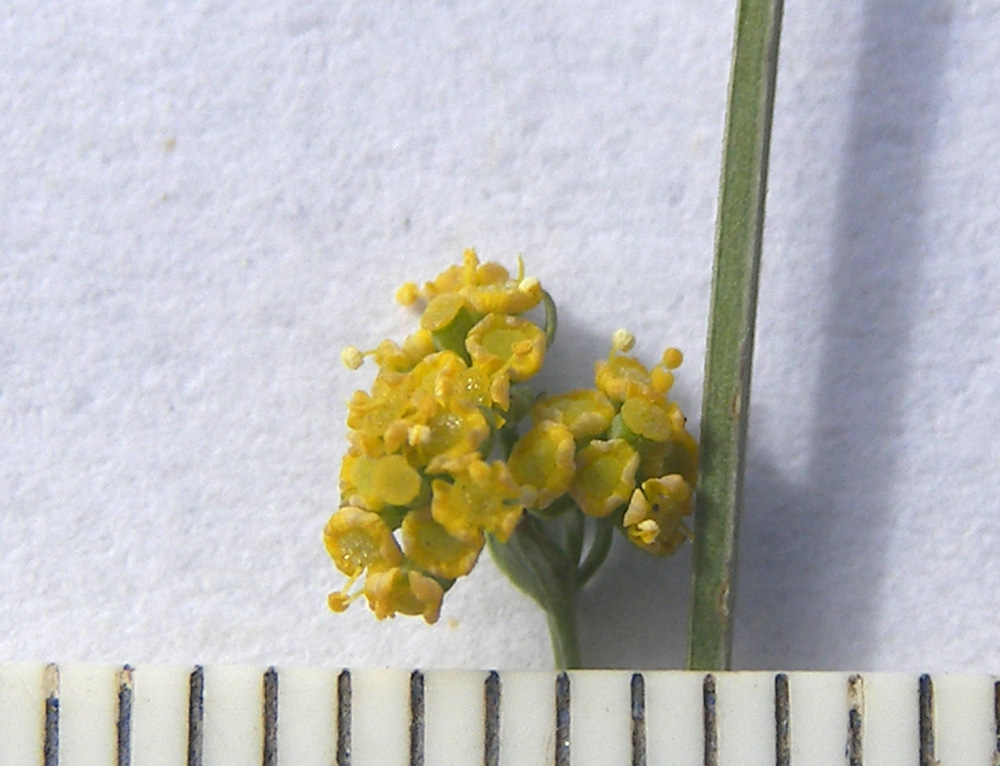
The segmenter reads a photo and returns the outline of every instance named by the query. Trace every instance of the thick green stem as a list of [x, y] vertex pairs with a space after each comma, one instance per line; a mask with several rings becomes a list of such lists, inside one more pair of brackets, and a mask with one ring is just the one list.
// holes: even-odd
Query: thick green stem
[[546, 616], [553, 650], [554, 662], [558, 670], [578, 669], [582, 667], [576, 616], [576, 598], [571, 603], [561, 604], [553, 608], [546, 609]]
[[702, 416], [700, 469], [695, 522], [694, 566], [688, 668], [721, 670], [729, 667], [731, 651], [731, 620], [735, 591], [736, 546], [743, 480], [759, 264], [763, 227], [768, 159], [782, 7], [782, 0], [739, 0], [737, 13], [717, 225], [716, 248]]

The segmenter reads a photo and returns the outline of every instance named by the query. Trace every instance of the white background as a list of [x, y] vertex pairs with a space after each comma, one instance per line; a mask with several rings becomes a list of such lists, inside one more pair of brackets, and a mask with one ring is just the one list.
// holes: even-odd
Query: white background
[[[650, 363], [667, 344], [687, 351], [677, 391], [697, 430], [722, 129], [735, 3], [725, 0], [500, 2], [332, 0], [42, 3], [8, 0], [0, 18], [0, 660], [263, 663], [380, 666], [543, 668], [551, 666], [544, 620], [532, 604], [503, 581], [487, 558], [449, 593], [438, 626], [404, 618], [378, 624], [360, 604], [341, 617], [325, 611], [325, 594], [342, 582], [320, 546], [321, 527], [336, 505], [346, 399], [372, 375], [341, 368], [339, 349], [405, 335], [415, 318], [391, 302], [399, 282], [429, 279], [469, 248], [512, 266], [519, 252], [561, 306], [561, 333], [544, 380], [553, 389], [585, 385], [614, 328], [629, 326]], [[791, 3], [784, 23], [761, 297], [735, 639], [737, 667], [1000, 671], [1000, 357], [1000, 210], [997, 206], [1000, 22], [998, 0], [862, 0], [852, 3]], [[683, 663], [689, 554], [654, 562], [620, 545], [581, 607], [586, 659], [610, 667], [671, 667]]]

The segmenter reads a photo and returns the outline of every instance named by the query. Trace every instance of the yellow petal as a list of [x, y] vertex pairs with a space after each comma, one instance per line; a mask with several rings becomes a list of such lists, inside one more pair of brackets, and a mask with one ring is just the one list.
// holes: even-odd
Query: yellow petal
[[576, 460], [576, 473], [570, 488], [570, 493], [582, 511], [588, 515], [599, 517], [607, 516], [628, 501], [634, 489], [634, 478], [639, 462], [639, 454], [623, 439], [606, 440], [594, 440], [578, 453]]
[[401, 527], [403, 547], [407, 557], [424, 571], [443, 578], [454, 579], [469, 573], [475, 565], [484, 543], [482, 534], [478, 532], [460, 537], [454, 536], [432, 518], [429, 509], [421, 509], [409, 512], [404, 519]]
[[336, 567], [347, 576], [355, 577], [365, 568], [385, 568], [397, 565], [402, 561], [402, 554], [390, 530], [379, 515], [355, 507], [345, 506], [332, 515], [325, 528], [323, 536], [326, 549]]
[[436, 622], [440, 613], [443, 590], [436, 581], [415, 571], [405, 571], [399, 568], [394, 568], [390, 570], [370, 573], [365, 581], [364, 592], [370, 608], [379, 620], [394, 617], [398, 614], [411, 615], [422, 615], [428, 624]]
[[548, 507], [553, 501], [567, 492], [575, 472], [574, 454], [575, 444], [572, 432], [564, 425], [550, 421], [542, 421], [529, 431], [514, 445], [508, 460], [508, 466], [514, 479], [518, 484], [531, 490], [531, 507], [541, 509]]
[[532, 322], [518, 317], [494, 313], [486, 316], [470, 329], [465, 343], [474, 365], [492, 376], [506, 370], [513, 382], [524, 381], [538, 372], [542, 365], [546, 349], [546, 340], [544, 331]]
[[623, 404], [620, 411], [624, 424], [634, 433], [652, 441], [659, 442], [665, 441], [674, 435], [672, 412], [678, 408], [661, 397], [654, 397], [641, 394], [627, 399]]
[[581, 389], [538, 400], [531, 413], [534, 423], [549, 420], [561, 423], [571, 430], [575, 438], [580, 440], [599, 436], [607, 431], [615, 414], [615, 408], [604, 394], [594, 389]]
[[434, 519], [454, 535], [459, 536], [473, 534], [481, 530], [491, 533], [505, 543], [520, 520], [523, 511], [520, 488], [512, 477], [506, 464], [497, 460], [491, 465], [478, 461], [470, 464], [464, 473], [457, 474], [452, 482], [442, 479], [433, 480], [431, 511]]

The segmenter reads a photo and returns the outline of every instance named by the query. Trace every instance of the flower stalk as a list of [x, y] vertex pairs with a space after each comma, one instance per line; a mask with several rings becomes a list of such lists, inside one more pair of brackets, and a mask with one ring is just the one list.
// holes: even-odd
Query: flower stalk
[[729, 668], [731, 652], [731, 619], [735, 595], [736, 548], [743, 483], [759, 265], [763, 230], [769, 150], [783, 0], [738, 0], [719, 201], [702, 417], [699, 480], [696, 497], [694, 561], [688, 660], [689, 669], [720, 670]]

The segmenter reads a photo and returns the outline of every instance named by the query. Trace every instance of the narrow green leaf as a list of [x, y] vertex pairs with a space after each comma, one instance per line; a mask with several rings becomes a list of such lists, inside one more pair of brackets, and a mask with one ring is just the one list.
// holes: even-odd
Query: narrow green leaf
[[759, 264], [763, 227], [769, 147], [783, 0], [738, 0], [716, 236], [716, 246], [701, 429], [700, 475], [696, 500], [694, 562], [688, 665], [691, 669], [719, 670], [729, 668], [731, 649], [731, 620], [735, 591], [736, 548], [743, 479]]

